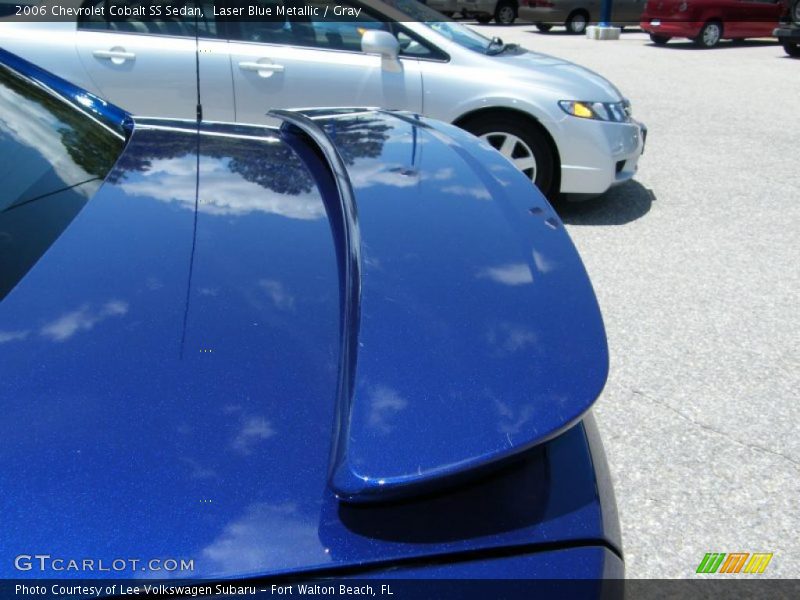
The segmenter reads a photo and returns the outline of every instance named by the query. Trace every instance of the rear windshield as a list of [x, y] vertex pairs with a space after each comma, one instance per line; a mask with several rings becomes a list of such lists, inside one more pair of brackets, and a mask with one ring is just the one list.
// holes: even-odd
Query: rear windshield
[[0, 63], [0, 207], [0, 300], [4, 297], [68, 225], [100, 185], [109, 172], [124, 146], [124, 137], [82, 110], [79, 106], [49, 90], [46, 86], [29, 79]]

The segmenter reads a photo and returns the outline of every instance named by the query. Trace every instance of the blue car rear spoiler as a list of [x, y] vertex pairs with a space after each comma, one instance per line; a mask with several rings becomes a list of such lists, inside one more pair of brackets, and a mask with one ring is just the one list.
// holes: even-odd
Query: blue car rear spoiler
[[[591, 284], [575, 249], [553, 209], [528, 180], [495, 151], [485, 151], [472, 137], [453, 127], [401, 113], [338, 109], [303, 111], [274, 110], [267, 113], [283, 121], [283, 132], [299, 133], [315, 144], [330, 166], [339, 196], [327, 210], [339, 252], [341, 296], [340, 350], [337, 414], [332, 443], [329, 484], [340, 499], [357, 503], [379, 502], [435, 491], [493, 469], [570, 428], [585, 414], [602, 390], [608, 374], [607, 346], [603, 323]], [[503, 305], [506, 288], [485, 296], [488, 277], [478, 271], [457, 281], [476, 322], [484, 318], [510, 337], [506, 348], [482, 349], [478, 323], [460, 321], [454, 312], [441, 316], [435, 325], [466, 341], [451, 348], [448, 338], [428, 335], [430, 321], [407, 319], [410, 310], [391, 313], [396, 305], [383, 299], [403, 298], [415, 287], [431, 312], [438, 309], [434, 289], [427, 290], [419, 268], [403, 267], [402, 253], [423, 251], [410, 240], [408, 247], [386, 244], [387, 236], [399, 233], [376, 206], [390, 202], [403, 203], [419, 224], [438, 228], [443, 237], [463, 236], [466, 245], [472, 235], [446, 221], [435, 222], [425, 208], [431, 204], [407, 202], [413, 188], [391, 199], [392, 186], [379, 187], [360, 175], [359, 168], [372, 163], [345, 160], [350, 142], [337, 136], [337, 130], [375, 125], [408, 129], [413, 147], [424, 146], [427, 159], [434, 153], [465, 182], [471, 175], [482, 202], [463, 202], [465, 214], [473, 206], [484, 215], [486, 228], [505, 228], [509, 235], [505, 255], [520, 256], [509, 286], [520, 304], [507, 312]], [[408, 354], [408, 342], [386, 336], [387, 323], [404, 321], [407, 328], [394, 334], [407, 340], [417, 340], [413, 360], [427, 370], [398, 375]], [[392, 272], [379, 277], [364, 267], [364, 246], [377, 254], [382, 263], [394, 265]], [[474, 364], [469, 375], [474, 381], [448, 383], [458, 369], [436, 371], [437, 364]], [[376, 428], [376, 406], [391, 406], [398, 414], [391, 427]], [[440, 176], [421, 167], [411, 176], [430, 181]], [[511, 312], [524, 314], [524, 321], [511, 324]], [[364, 316], [364, 306], [371, 307], [371, 319]], [[393, 159], [384, 148], [383, 163]], [[389, 246], [391, 255], [382, 254], [382, 246]], [[447, 192], [446, 186], [431, 191]]]

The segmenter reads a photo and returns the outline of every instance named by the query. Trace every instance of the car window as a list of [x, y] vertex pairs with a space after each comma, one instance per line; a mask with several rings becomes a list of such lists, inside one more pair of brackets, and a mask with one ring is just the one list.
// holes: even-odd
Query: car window
[[486, 53], [491, 40], [472, 29], [454, 21], [423, 4], [414, 0], [384, 0], [386, 4], [401, 12], [410, 19], [424, 24], [453, 42], [467, 49], [482, 53]]
[[[246, 14], [249, 6], [254, 5], [265, 10], [269, 9], [270, 16], [261, 17], [257, 19], [244, 19], [237, 21], [236, 26], [231, 28], [230, 39], [239, 41], [304, 46], [357, 52], [361, 52], [361, 38], [364, 32], [371, 29], [389, 30], [389, 26], [362, 10], [359, 15], [348, 21], [339, 22], [324, 18], [325, 2], [320, 2], [319, 17], [300, 15], [286, 16], [287, 8], [303, 8], [317, 4], [313, 1], [277, 0], [232, 0], [227, 6], [243, 8]], [[338, 6], [351, 6], [345, 2], [338, 2]]]
[[[191, 37], [215, 38], [219, 36], [218, 25], [214, 17], [214, 0], [176, 0], [168, 4], [160, 0], [85, 0], [81, 6], [87, 8], [95, 7], [102, 8], [102, 12], [79, 18], [78, 27], [84, 29], [134, 34]], [[130, 17], [111, 16], [111, 6], [129, 8]], [[166, 15], [166, 8], [174, 9], [178, 14]], [[181, 8], [193, 9], [198, 7], [202, 10], [198, 12], [192, 10], [180, 11]]]
[[[0, 300], [9, 292], [77, 214], [108, 174], [123, 149], [124, 137], [72, 103], [52, 93], [46, 85], [32, 82], [0, 63], [0, 156], [7, 158], [0, 165], [0, 252]], [[89, 97], [77, 97], [76, 101], [90, 103]]]
[[397, 29], [396, 34], [400, 47], [400, 52], [401, 56], [406, 56], [416, 58], [434, 58], [439, 59], [443, 58], [440, 52], [435, 50], [421, 40], [408, 34], [404, 30]]

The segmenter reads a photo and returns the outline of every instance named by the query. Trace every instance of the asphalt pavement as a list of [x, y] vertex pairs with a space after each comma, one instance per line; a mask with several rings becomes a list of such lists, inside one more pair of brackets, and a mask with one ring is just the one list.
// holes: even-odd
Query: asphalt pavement
[[475, 25], [479, 32], [587, 66], [613, 81], [632, 101], [634, 116], [649, 126], [647, 147], [635, 180], [589, 202], [561, 207], [560, 212], [587, 266], [605, 316], [612, 366], [608, 384], [595, 409], [612, 472], [621, 520], [628, 577], [638, 578], [691, 578], [706, 552], [769, 552], [775, 555], [762, 577], [798, 577], [800, 573], [800, 300], [800, 60], [788, 58], [775, 41], [724, 42], [715, 50], [695, 50], [687, 39], [658, 48], [641, 32], [623, 33], [619, 41], [594, 41], [556, 29], [545, 35], [526, 23], [509, 27]]

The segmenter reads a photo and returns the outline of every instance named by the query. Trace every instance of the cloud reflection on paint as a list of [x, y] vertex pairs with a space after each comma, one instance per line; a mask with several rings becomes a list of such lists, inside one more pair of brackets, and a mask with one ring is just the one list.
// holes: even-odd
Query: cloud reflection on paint
[[26, 340], [30, 332], [29, 330], [21, 330], [19, 331], [0, 331], [0, 344], [15, 341], [21, 341]]
[[533, 250], [532, 254], [536, 267], [540, 273], [545, 274], [550, 272], [556, 268], [555, 262], [548, 258], [540, 252]]
[[[323, 219], [326, 215], [322, 201], [316, 193], [280, 194], [238, 175], [229, 168], [230, 159], [220, 159], [204, 156], [200, 159], [201, 192], [198, 209], [201, 213], [220, 216], [237, 216], [260, 212], [301, 220]], [[186, 210], [195, 210], [195, 175], [196, 157], [187, 155], [181, 158], [155, 159], [147, 172], [139, 173], [119, 185], [128, 195], [148, 197], [164, 202], [175, 203]]]
[[533, 417], [535, 413], [535, 408], [533, 403], [517, 405], [512, 405], [496, 398], [494, 398], [495, 406], [499, 416], [497, 427], [498, 432], [510, 436], [518, 434], [522, 431], [525, 426]]
[[385, 434], [391, 432], [393, 428], [392, 422], [396, 415], [408, 407], [408, 401], [392, 388], [382, 385], [376, 385], [368, 393], [370, 409], [368, 417], [368, 423], [369, 427], [380, 432]]
[[491, 195], [487, 189], [481, 186], [450, 185], [442, 187], [441, 191], [448, 194], [460, 196], [468, 196], [480, 200], [491, 200]]
[[261, 442], [270, 438], [276, 433], [271, 424], [264, 417], [256, 416], [251, 416], [244, 419], [241, 427], [231, 444], [232, 448], [239, 453], [245, 455], [250, 455]]
[[483, 270], [478, 273], [478, 278], [486, 278], [501, 284], [511, 286], [517, 286], [533, 283], [533, 276], [528, 265], [524, 263], [512, 263], [494, 267], [490, 267]]
[[[229, 522], [218, 537], [200, 551], [195, 576], [241, 575], [267, 572], [277, 567], [284, 569], [304, 565], [323, 564], [329, 562], [330, 558], [319, 539], [317, 530], [299, 511], [296, 505], [291, 503], [282, 504], [254, 503], [245, 510], [243, 515]], [[295, 564], [291, 561], [292, 557], [299, 557]]]
[[259, 287], [265, 292], [277, 309], [282, 310], [289, 311], [294, 309], [295, 301], [294, 297], [290, 294], [284, 285], [280, 281], [264, 279], [258, 282]]
[[40, 330], [41, 335], [57, 342], [64, 342], [80, 331], [89, 331], [101, 322], [113, 317], [124, 316], [128, 311], [129, 307], [127, 303], [119, 300], [111, 300], [98, 309], [94, 310], [87, 304], [73, 311], [69, 312], [46, 324]]
[[401, 188], [414, 186], [423, 181], [445, 181], [451, 179], [455, 176], [455, 170], [449, 167], [441, 168], [429, 173], [424, 171], [421, 175], [413, 165], [404, 165], [400, 163], [386, 163], [376, 160], [370, 160], [360, 164], [348, 171], [354, 189], [362, 189], [377, 185], [384, 185]]
[[537, 335], [526, 327], [504, 322], [490, 328], [485, 338], [498, 356], [506, 356], [517, 352], [535, 345], [537, 341]]

